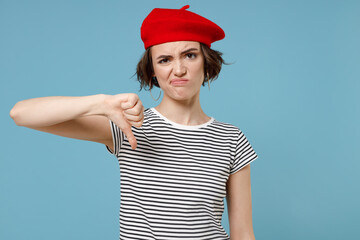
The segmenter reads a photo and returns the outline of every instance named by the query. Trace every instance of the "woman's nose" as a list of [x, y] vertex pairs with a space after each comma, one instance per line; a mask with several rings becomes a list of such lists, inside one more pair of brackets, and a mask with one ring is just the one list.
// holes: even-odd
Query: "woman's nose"
[[177, 76], [184, 76], [182, 75], [186, 74], [186, 68], [182, 61], [181, 60], [177, 60], [176, 62], [175, 60], [174, 67], [174, 74]]

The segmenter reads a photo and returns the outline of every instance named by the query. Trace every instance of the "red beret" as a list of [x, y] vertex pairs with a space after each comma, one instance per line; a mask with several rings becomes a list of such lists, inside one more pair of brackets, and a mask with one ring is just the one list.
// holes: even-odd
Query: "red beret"
[[224, 31], [217, 25], [213, 22], [193, 12], [186, 10], [189, 6], [188, 4], [180, 9], [170, 9], [154, 8], [144, 20], [141, 27], [141, 38], [144, 43], [145, 50], [150, 47], [150, 46], [167, 42], [180, 41], [197, 41], [205, 44], [209, 47], [211, 47], [211, 43], [223, 39], [225, 35]]

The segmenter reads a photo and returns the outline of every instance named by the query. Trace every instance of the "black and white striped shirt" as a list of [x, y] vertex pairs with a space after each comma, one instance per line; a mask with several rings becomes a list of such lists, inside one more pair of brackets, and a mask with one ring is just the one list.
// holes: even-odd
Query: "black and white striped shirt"
[[224, 210], [224, 197], [226, 197], [226, 183], [229, 175], [236, 172], [257, 158], [257, 155], [241, 130], [233, 125], [217, 121], [213, 117], [206, 123], [199, 125], [183, 125], [173, 122], [162, 115], [154, 108], [146, 108], [144, 112], [144, 120], [141, 128], [131, 127], [137, 142], [137, 148], [133, 151], [124, 133], [110, 120], [114, 144], [114, 153], [106, 146], [109, 152], [117, 157], [120, 167], [121, 200], [120, 209], [120, 239], [124, 240], [133, 239], [155, 239], [159, 240], [188, 239], [204, 240], [209, 239], [230, 239], [221, 224], [222, 215]]

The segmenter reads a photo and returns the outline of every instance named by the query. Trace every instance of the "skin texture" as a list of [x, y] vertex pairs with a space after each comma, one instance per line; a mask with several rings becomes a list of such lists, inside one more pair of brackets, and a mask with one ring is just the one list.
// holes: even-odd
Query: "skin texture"
[[107, 145], [113, 151], [113, 143], [111, 130], [109, 124], [109, 118], [120, 127], [128, 138], [133, 149], [136, 149], [136, 140], [131, 130], [131, 126], [140, 127], [143, 121], [143, 112], [144, 108], [137, 94], [131, 93], [123, 93], [125, 94], [108, 95], [100, 94], [96, 95], [76, 97], [58, 96], [43, 97], [23, 100], [16, 103], [10, 112], [10, 116], [17, 125], [65, 137], [97, 142]]
[[[151, 48], [151, 52], [154, 72], [153, 76], [155, 76], [163, 92], [163, 97], [161, 102], [158, 106], [154, 107], [167, 118], [177, 123], [187, 125], [198, 125], [207, 122], [211, 118], [205, 114], [201, 108], [199, 99], [201, 86], [204, 79], [204, 59], [200, 49], [200, 42], [184, 41], [180, 41], [178, 42], [172, 42], [156, 45]], [[186, 84], [181, 86], [175, 86], [170, 82], [175, 79], [185, 79], [189, 81]]]
[[[164, 93], [163, 101], [173, 101], [171, 100], [193, 102], [199, 95], [201, 85], [204, 78], [204, 74], [203, 70], [204, 64], [203, 56], [200, 50], [200, 44], [197, 42], [171, 42], [153, 46], [151, 50], [154, 70], [154, 76], [156, 76], [159, 84]], [[177, 79], [182, 78], [190, 80], [190, 81], [185, 87], [173, 86], [170, 83], [172, 79]]]
[[254, 240], [255, 238], [253, 230], [252, 221], [251, 189], [250, 170], [250, 165], [248, 165], [243, 168], [230, 176], [227, 182], [227, 202], [228, 212], [230, 231], [231, 240], [242, 240], [249, 239]]

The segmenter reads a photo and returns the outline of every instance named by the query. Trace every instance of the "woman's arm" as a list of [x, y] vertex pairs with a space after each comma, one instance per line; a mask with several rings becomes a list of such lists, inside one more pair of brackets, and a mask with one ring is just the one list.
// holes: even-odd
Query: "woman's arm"
[[100, 94], [96, 95], [77, 97], [55, 96], [29, 99], [18, 102], [10, 111], [10, 115], [18, 126], [23, 126], [37, 130], [67, 137], [97, 142], [105, 144], [112, 148], [112, 136], [108, 119], [110, 119], [122, 129], [128, 138], [133, 149], [136, 148], [136, 140], [131, 130], [131, 125], [138, 127], [142, 125], [143, 117], [143, 107], [141, 102], [137, 95], [132, 93], [124, 93], [126, 94], [108, 95]]
[[96, 115], [105, 116], [105, 112], [103, 107], [103, 103], [106, 95], [101, 94], [97, 95], [77, 97], [57, 96], [43, 97], [24, 100], [16, 103], [10, 112], [10, 115], [18, 126], [33, 127], [40, 127], [49, 126], [77, 118], [82, 117]]
[[252, 216], [251, 191], [250, 170], [250, 165], [247, 165], [242, 169], [230, 176], [227, 182], [227, 194], [226, 198], [227, 202], [228, 212], [230, 231], [230, 240], [255, 240], [254, 231], [253, 233]]

